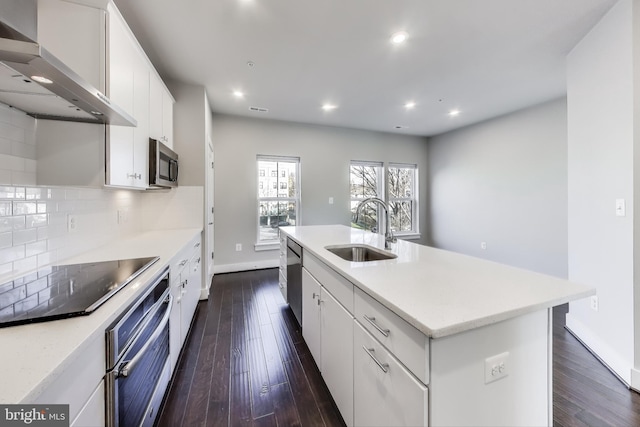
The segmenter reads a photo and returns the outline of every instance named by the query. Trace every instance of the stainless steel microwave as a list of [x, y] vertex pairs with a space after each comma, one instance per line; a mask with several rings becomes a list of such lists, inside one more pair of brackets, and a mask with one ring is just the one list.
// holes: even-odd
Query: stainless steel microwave
[[150, 139], [149, 144], [149, 187], [178, 187], [178, 182], [179, 167], [178, 158], [178, 154], [159, 141], [154, 139]]

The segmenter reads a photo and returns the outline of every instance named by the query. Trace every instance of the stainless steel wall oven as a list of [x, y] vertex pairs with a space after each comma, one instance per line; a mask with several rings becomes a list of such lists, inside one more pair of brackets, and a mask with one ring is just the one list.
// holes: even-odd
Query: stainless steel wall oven
[[105, 381], [106, 385], [106, 425], [112, 427], [139, 426], [152, 426], [155, 419], [170, 378], [169, 335], [169, 318], [172, 306], [169, 283], [169, 267], [166, 267], [151, 283], [141, 297], [136, 300], [123, 315], [118, 318], [106, 331], [107, 364]]

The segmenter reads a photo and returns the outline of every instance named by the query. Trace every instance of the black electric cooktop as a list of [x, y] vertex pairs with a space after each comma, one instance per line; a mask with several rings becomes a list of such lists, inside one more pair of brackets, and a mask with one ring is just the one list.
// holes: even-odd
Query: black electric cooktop
[[28, 275], [0, 285], [0, 328], [30, 323], [40, 322], [90, 314], [122, 288], [159, 259], [158, 257], [129, 259], [48, 267]]

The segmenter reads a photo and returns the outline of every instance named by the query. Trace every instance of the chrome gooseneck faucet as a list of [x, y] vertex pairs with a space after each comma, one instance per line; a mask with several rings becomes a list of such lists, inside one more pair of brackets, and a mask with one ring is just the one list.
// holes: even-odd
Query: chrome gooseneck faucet
[[390, 225], [390, 215], [389, 210], [385, 202], [381, 199], [377, 197], [371, 197], [363, 200], [359, 203], [356, 209], [355, 221], [357, 224], [361, 208], [366, 204], [371, 202], [375, 203], [379, 205], [384, 209], [385, 213], [385, 249], [391, 249], [391, 243], [395, 243], [397, 240], [392, 231]]

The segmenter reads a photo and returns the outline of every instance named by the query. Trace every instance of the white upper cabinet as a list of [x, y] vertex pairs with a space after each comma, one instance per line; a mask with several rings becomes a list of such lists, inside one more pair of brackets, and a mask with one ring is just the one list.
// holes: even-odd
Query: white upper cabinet
[[162, 81], [155, 73], [151, 73], [150, 80], [150, 137], [159, 141], [173, 149], [173, 108], [174, 100]]
[[108, 4], [107, 58], [109, 63], [107, 84], [108, 94], [112, 101], [120, 106], [137, 120], [136, 128], [109, 125], [107, 130], [106, 153], [107, 164], [105, 185], [142, 189], [148, 188], [149, 179], [149, 138], [158, 139], [172, 148], [173, 116], [173, 99], [119, 12], [113, 4]]
[[105, 50], [105, 28], [106, 12], [102, 9], [60, 0], [38, 0], [38, 42], [84, 79], [100, 91], [105, 92], [106, 73]]

